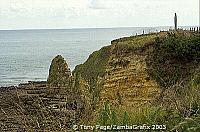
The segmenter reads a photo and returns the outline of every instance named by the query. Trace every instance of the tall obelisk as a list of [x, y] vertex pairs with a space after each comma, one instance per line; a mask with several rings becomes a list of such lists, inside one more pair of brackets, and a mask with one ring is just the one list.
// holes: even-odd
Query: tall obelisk
[[176, 12], [174, 18], [175, 30], [177, 30], [177, 16]]

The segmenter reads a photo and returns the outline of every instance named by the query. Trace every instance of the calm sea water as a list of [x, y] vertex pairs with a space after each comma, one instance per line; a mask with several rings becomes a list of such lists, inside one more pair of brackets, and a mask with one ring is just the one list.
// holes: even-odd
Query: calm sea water
[[51, 61], [55, 56], [59, 54], [63, 56], [67, 61], [72, 71], [75, 66], [84, 62], [92, 52], [101, 48], [102, 46], [109, 45], [111, 40], [125, 36], [129, 36], [142, 33], [142, 29], [146, 32], [152, 32], [158, 30], [166, 30], [170, 27], [158, 27], [156, 28], [121, 28], [99, 29], [79, 29], [45, 30], [14, 30], [0, 31], [0, 86], [4, 86], [17, 85], [20, 83], [25, 83], [28, 81], [39, 81], [46, 80], [48, 75], [48, 71]]

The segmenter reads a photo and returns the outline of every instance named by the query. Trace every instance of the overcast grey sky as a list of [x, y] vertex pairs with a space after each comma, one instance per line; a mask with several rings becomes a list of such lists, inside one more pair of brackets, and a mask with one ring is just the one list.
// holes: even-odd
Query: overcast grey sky
[[178, 15], [178, 24], [182, 26], [199, 25], [199, 0], [0, 0], [0, 29], [18, 29], [53, 28], [77, 28], [100, 27], [131, 27], [154, 26], [173, 26], [173, 18], [175, 11]]

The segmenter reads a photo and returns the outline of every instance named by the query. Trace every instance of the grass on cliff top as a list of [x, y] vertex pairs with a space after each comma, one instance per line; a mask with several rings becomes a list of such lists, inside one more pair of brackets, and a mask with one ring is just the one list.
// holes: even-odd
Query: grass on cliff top
[[[150, 33], [152, 34], [148, 34], [136, 36], [126, 37], [118, 39], [112, 41], [112, 44], [116, 44], [122, 46], [129, 46], [129, 48], [133, 48], [135, 49], [143, 47], [154, 42], [157, 36], [158, 36], [158, 34], [155, 33]], [[164, 33], [159, 33], [159, 34], [160, 35]]]

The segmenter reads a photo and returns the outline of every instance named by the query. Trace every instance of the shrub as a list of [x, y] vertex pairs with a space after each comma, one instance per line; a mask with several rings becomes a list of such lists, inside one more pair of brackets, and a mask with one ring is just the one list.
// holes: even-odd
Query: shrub
[[150, 52], [148, 57], [147, 60], [148, 71], [150, 75], [154, 79], [164, 88], [165, 88], [169, 87], [173, 85], [178, 81], [184, 78], [189, 76], [189, 75], [198, 63], [199, 63], [200, 59], [200, 35], [196, 34], [188, 36], [186, 36], [182, 34], [170, 34], [165, 38], [159, 38], [159, 36], [156, 40], [156, 43], [154, 47], [154, 50]]

